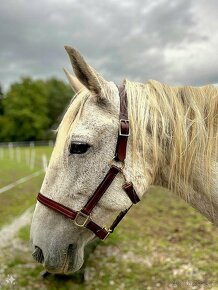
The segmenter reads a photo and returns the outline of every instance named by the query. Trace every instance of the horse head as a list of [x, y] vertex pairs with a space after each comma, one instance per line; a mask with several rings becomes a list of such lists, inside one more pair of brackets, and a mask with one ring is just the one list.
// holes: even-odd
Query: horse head
[[[70, 58], [76, 78], [65, 70], [69, 82], [76, 95], [67, 110], [59, 127], [56, 142], [44, 180], [40, 192], [44, 196], [78, 212], [83, 208], [104, 178], [114, 161], [114, 156], [117, 144], [117, 138], [120, 124], [119, 120], [120, 106], [119, 90], [113, 82], [108, 82], [89, 65], [85, 61], [78, 51], [66, 45], [66, 50]], [[50, 273], [64, 273], [75, 272], [82, 266], [84, 257], [84, 247], [95, 237], [94, 233], [85, 227], [80, 226], [77, 215], [76, 223], [41, 203], [37, 202], [31, 226], [31, 239], [33, 254], [37, 261], [41, 262]], [[114, 215], [129, 209], [133, 202], [122, 187], [123, 183], [130, 181], [134, 186], [135, 197], [140, 196], [149, 182], [141, 182], [140, 176], [144, 178], [144, 174], [140, 173], [140, 168], [133, 165], [132, 159], [131, 134], [126, 149], [125, 162], [115, 162], [120, 170], [122, 166], [122, 174], [118, 173], [104, 194], [96, 204], [91, 213], [91, 220], [103, 229], [109, 225]], [[84, 215], [79, 217], [84, 218]]]

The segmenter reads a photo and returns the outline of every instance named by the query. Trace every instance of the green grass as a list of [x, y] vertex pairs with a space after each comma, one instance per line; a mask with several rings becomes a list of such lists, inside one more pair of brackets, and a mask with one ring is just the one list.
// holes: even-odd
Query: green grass
[[[0, 255], [0, 289], [11, 289], [5, 279], [11, 275], [16, 279], [14, 289], [36, 290], [34, 289], [65, 290], [77, 289], [84, 290], [107, 290], [122, 289], [136, 290], [177, 289], [182, 290], [193, 289], [218, 290], [218, 229], [183, 201], [162, 188], [153, 188], [140, 203], [134, 206], [113, 234], [104, 242], [100, 242], [97, 247], [93, 244], [94, 253], [90, 247], [90, 258], [86, 261], [85, 274], [86, 279], [83, 283], [82, 271], [76, 275], [66, 276], [49, 276], [43, 280], [38, 273], [44, 269], [32, 259], [29, 247], [29, 227], [22, 228], [18, 233], [13, 246], [3, 249]], [[43, 176], [39, 176], [21, 186], [0, 195], [0, 225], [9, 223], [26, 209], [35, 203], [35, 198], [42, 181]]]
[[24, 226], [26, 227], [22, 227], [19, 231], [17, 235], [18, 238], [23, 241], [27, 242], [29, 241], [29, 237], [30, 227], [28, 226]]
[[94, 290], [99, 289], [103, 290], [122, 289], [185, 289], [217, 289], [218, 285], [218, 246], [217, 239], [218, 229], [181, 200], [175, 197], [170, 193], [159, 188], [155, 188], [135, 207], [131, 211], [107, 241], [101, 242], [90, 256], [86, 264], [86, 273], [87, 281], [81, 283], [81, 276], [77, 275], [68, 277], [58, 276], [50, 276], [43, 280], [39, 275], [43, 268], [33, 261], [28, 250], [28, 242], [29, 228], [25, 227], [18, 232], [18, 237], [25, 250], [14, 253], [7, 249], [4, 256], [0, 262], [8, 264], [3, 275], [15, 275], [17, 286], [26, 289], [81, 289]]
[[0, 195], [0, 229], [3, 225], [11, 223], [15, 218], [23, 213], [26, 209], [35, 204], [36, 200], [37, 192], [38, 192], [42, 182], [43, 175], [41, 175], [29, 181], [24, 184], [19, 185], [9, 191], [5, 192]]
[[[4, 154], [3, 158], [0, 158], [0, 187], [2, 187], [14, 181], [30, 174], [42, 168], [42, 154], [45, 154], [48, 159], [51, 153], [52, 149], [51, 147], [40, 147], [28, 148], [22, 147], [20, 149], [21, 159], [19, 162], [14, 155], [13, 159], [10, 158], [9, 150], [7, 148], [3, 148]], [[33, 169], [30, 168], [29, 163], [27, 163], [27, 161], [29, 162], [29, 156], [26, 160], [26, 152], [30, 157], [31, 153], [34, 149], [35, 153], [35, 165]]]
[[[36, 196], [40, 188], [43, 179], [44, 173], [40, 174], [42, 175], [36, 177], [13, 188], [7, 191], [0, 194], [0, 228], [5, 224], [9, 224], [15, 218], [21, 214], [29, 207], [35, 204], [36, 200]], [[51, 153], [52, 149], [51, 147], [35, 147], [36, 153], [36, 160], [40, 160], [40, 163], [32, 170], [26, 165], [25, 158], [23, 158], [21, 162], [17, 162], [16, 159], [10, 160], [8, 153], [8, 149], [3, 149], [5, 150], [4, 159], [0, 159], [0, 166], [1, 170], [0, 179], [0, 188], [18, 179], [28, 175], [42, 168], [41, 166], [41, 155], [45, 153], [48, 159]], [[22, 154], [24, 156], [25, 148], [21, 148]]]

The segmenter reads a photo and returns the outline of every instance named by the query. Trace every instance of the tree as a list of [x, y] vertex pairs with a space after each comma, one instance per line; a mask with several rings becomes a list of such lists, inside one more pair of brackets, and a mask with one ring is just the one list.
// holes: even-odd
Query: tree
[[52, 137], [51, 129], [55, 125], [57, 128], [58, 118], [62, 115], [67, 103], [68, 105], [73, 94], [71, 88], [62, 81], [52, 78], [48, 80], [33, 80], [29, 77], [25, 77], [19, 82], [13, 83], [3, 99], [1, 100], [0, 104], [4, 110], [4, 114], [0, 116], [0, 141], [24, 141], [48, 139]]
[[47, 90], [47, 97], [48, 115], [50, 122], [49, 126], [53, 127], [57, 127], [57, 123], [59, 123], [61, 117], [66, 107], [70, 102], [70, 101], [74, 94], [70, 86], [65, 84], [64, 82], [55, 78], [51, 78], [45, 81], [45, 85]]
[[0, 86], [0, 116], [4, 114], [3, 99], [3, 93], [1, 85]]
[[4, 100], [4, 118], [2, 118], [0, 126], [1, 128], [1, 138], [6, 141], [35, 140], [46, 139], [46, 130], [49, 124], [49, 119], [47, 115], [48, 111], [47, 104], [47, 92], [44, 84], [41, 80], [34, 81], [29, 78], [23, 78], [21, 81], [13, 84], [7, 93]]

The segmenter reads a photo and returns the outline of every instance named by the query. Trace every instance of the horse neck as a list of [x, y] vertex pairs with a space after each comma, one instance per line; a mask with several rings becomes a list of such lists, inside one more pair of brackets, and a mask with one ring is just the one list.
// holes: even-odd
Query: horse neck
[[[180, 197], [206, 217], [212, 222], [218, 226], [218, 186], [217, 173], [218, 163], [215, 161], [211, 163], [212, 170], [209, 174], [204, 166], [204, 162], [200, 160], [193, 160], [191, 175], [188, 179], [183, 176], [182, 175], [178, 176], [176, 170], [174, 171], [170, 164], [169, 160], [171, 156], [171, 150], [170, 146], [168, 152], [162, 148], [160, 151], [160, 157], [159, 162], [155, 162], [160, 165], [154, 170], [154, 185], [159, 185], [171, 190]], [[178, 157], [174, 160], [174, 164], [181, 162], [180, 158]], [[165, 152], [167, 156], [163, 157], [161, 154], [161, 151]], [[188, 158], [188, 154], [186, 157], [184, 154], [183, 158]], [[167, 141], [164, 143], [167, 144]]]
[[[211, 169], [217, 157], [215, 156], [217, 143], [216, 127], [218, 90], [210, 86], [199, 88], [188, 87], [174, 88], [155, 81], [150, 81], [146, 84], [132, 83], [127, 81], [126, 84], [128, 99], [132, 133], [132, 149], [133, 163], [136, 163], [138, 168], [142, 168], [142, 177], [144, 173], [145, 187], [151, 183], [160, 185], [169, 188], [200, 211], [206, 216], [213, 220], [213, 210], [218, 214], [217, 178], [214, 171], [214, 176]], [[151, 174], [151, 178], [147, 177]]]
[[[169, 181], [170, 168], [166, 165], [166, 166], [160, 170], [154, 181], [154, 185], [158, 185], [168, 189], [171, 189], [174, 193], [180, 197], [186, 202], [199, 211], [203, 215], [216, 225], [218, 225], [218, 184], [217, 177], [213, 176], [210, 184], [212, 192], [208, 193], [208, 185], [206, 185], [200, 174], [197, 173], [198, 170], [196, 168], [195, 182], [186, 182], [181, 178], [176, 185], [172, 184], [172, 181]], [[172, 189], [173, 188], [174, 186], [175, 190]]]
[[[189, 104], [185, 103], [191, 101], [198, 105], [199, 91], [182, 91], [182, 93], [175, 89], [173, 92], [174, 96], [174, 103], [170, 103], [170, 101], [166, 104], [171, 112], [164, 109], [161, 117], [166, 120], [170, 120], [168, 114], [174, 114], [174, 124], [168, 124], [170, 128], [164, 128], [164, 132], [167, 132], [168, 137], [162, 138], [163, 132], [150, 132], [150, 136], [145, 136], [152, 139], [146, 143], [151, 144], [160, 143], [152, 148], [146, 153], [141, 151], [141, 164], [149, 155], [151, 171], [153, 174], [153, 184], [163, 186], [170, 189], [209, 219], [216, 224], [218, 224], [218, 193], [217, 170], [218, 166], [216, 162], [216, 158], [211, 162], [207, 162], [207, 158], [203, 157], [201, 152], [208, 149], [203, 144], [207, 142], [201, 134], [199, 139], [194, 140], [188, 133], [188, 128], [179, 135], [175, 124], [178, 122], [178, 131], [182, 129], [181, 124], [185, 123], [187, 115], [185, 109], [178, 113], [178, 106], [182, 107], [183, 104], [187, 106], [187, 111], [190, 110]], [[201, 109], [202, 104], [199, 104], [199, 111], [191, 111], [192, 115], [188, 115], [189, 118], [194, 118], [201, 113]], [[214, 108], [211, 109], [210, 104], [205, 102], [205, 111], [210, 109], [214, 117], [216, 112]], [[208, 132], [208, 140], [216, 139], [215, 132], [213, 136]], [[199, 132], [197, 127], [193, 127], [191, 132], [197, 135]], [[207, 126], [215, 126], [208, 118], [208, 122]], [[150, 128], [152, 130], [152, 123], [147, 125], [146, 130]], [[216, 150], [215, 141], [210, 147]], [[176, 140], [176, 146], [174, 147], [172, 140]], [[156, 140], [153, 140], [152, 133], [156, 136]], [[153, 99], [155, 97], [161, 98], [158, 94], [156, 96], [152, 95]], [[205, 156], [213, 157], [206, 152]], [[198, 143], [202, 145], [197, 149], [194, 147], [198, 147]], [[207, 130], [206, 126], [200, 129]], [[178, 102], [176, 99], [177, 95], [179, 99]], [[205, 90], [200, 93], [205, 94]], [[204, 119], [203, 114], [200, 118]], [[180, 149], [180, 143], [183, 149]], [[166, 88], [170, 92], [170, 88]], [[153, 117], [153, 120], [158, 120]], [[171, 132], [168, 131], [171, 127]], [[188, 173], [186, 175], [186, 168]]]

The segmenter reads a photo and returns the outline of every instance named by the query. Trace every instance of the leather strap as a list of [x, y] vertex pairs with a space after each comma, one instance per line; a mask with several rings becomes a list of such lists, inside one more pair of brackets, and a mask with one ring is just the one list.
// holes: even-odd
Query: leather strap
[[[55, 211], [59, 213], [72, 220], [75, 220], [79, 212], [75, 211], [74, 210], [59, 203], [55, 201], [48, 198], [40, 193], [39, 193], [37, 197], [37, 200], [41, 203]], [[101, 227], [91, 220], [88, 220], [88, 221], [84, 226], [93, 232], [97, 236], [101, 239], [104, 240], [108, 235], [109, 234], [107, 230], [106, 229]]]
[[134, 189], [132, 182], [126, 182], [122, 187], [132, 202], [134, 204], [138, 203], [140, 200], [137, 194]]
[[90, 223], [89, 221], [85, 227], [92, 231], [96, 236], [102, 240], [105, 240], [110, 233], [110, 231], [108, 231], [104, 228], [101, 227], [94, 222], [92, 221], [90, 221]]
[[100, 199], [106, 191], [120, 170], [120, 168], [119, 168], [114, 165], [112, 165], [109, 170], [105, 177], [98, 187], [94, 193], [88, 201], [81, 211], [82, 212], [87, 215], [89, 215]]
[[120, 121], [119, 128], [118, 137], [115, 155], [115, 159], [122, 162], [124, 161], [126, 156], [127, 144], [129, 133], [129, 126], [128, 113], [128, 109], [127, 94], [124, 85], [118, 87], [120, 98], [120, 106], [119, 123]]
[[132, 206], [132, 204], [130, 207], [125, 210], [121, 212], [120, 213], [117, 217], [113, 223], [110, 228], [111, 232], [113, 232], [117, 225], [118, 225], [128, 212], [129, 210]]
[[39, 193], [37, 197], [37, 200], [46, 206], [56, 211], [73, 220], [76, 218], [77, 212], [49, 198], [48, 198], [40, 193]]

